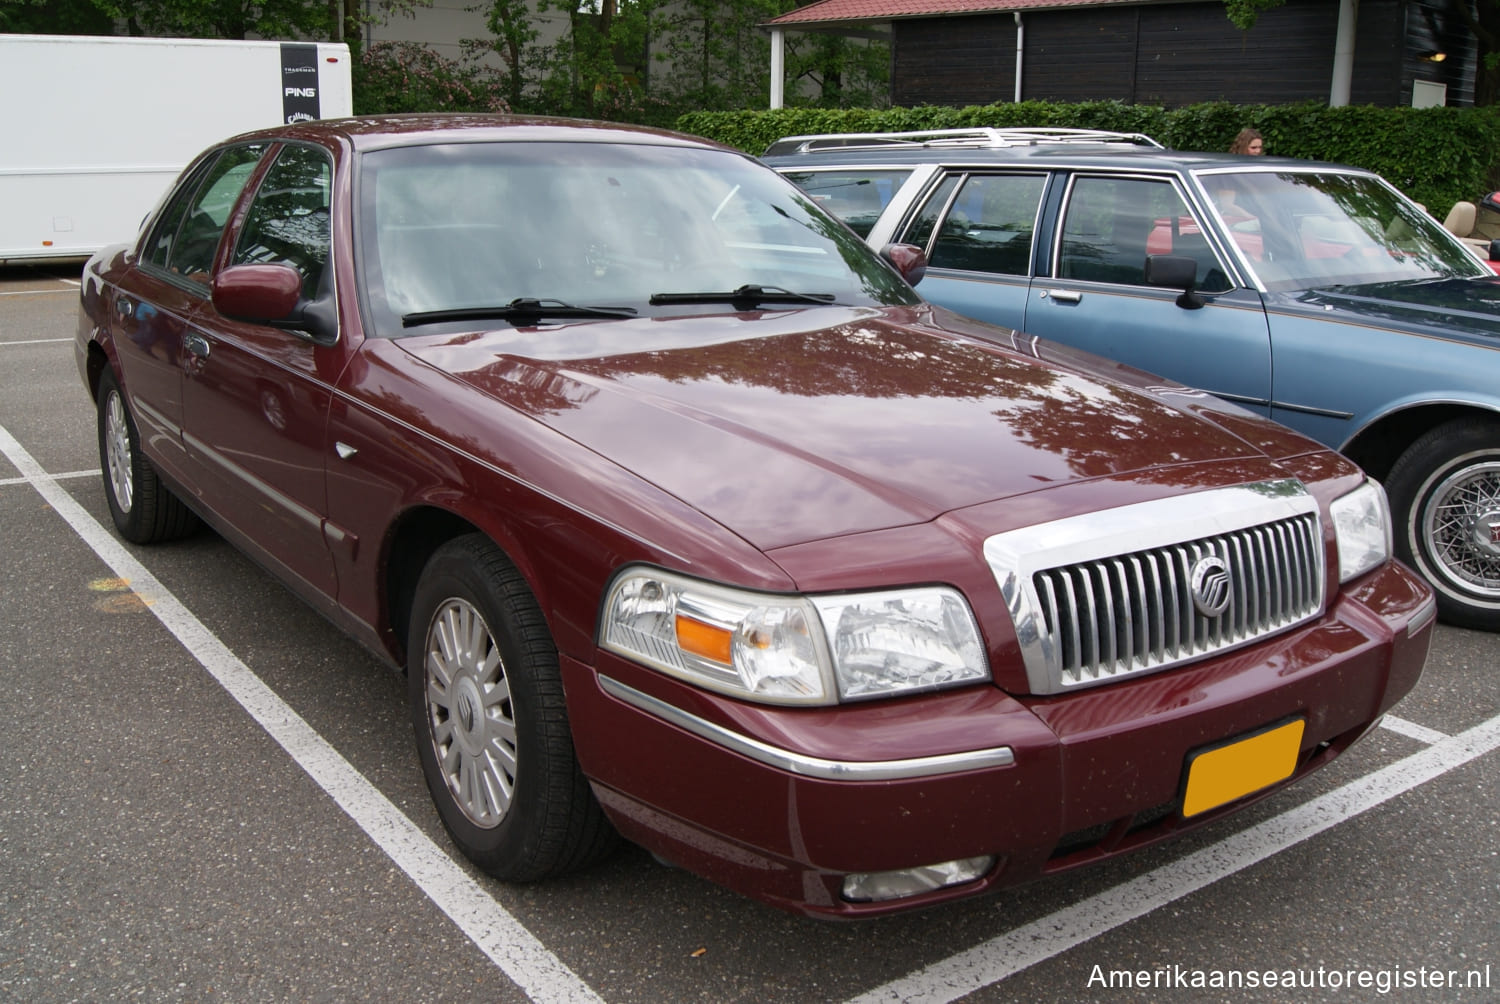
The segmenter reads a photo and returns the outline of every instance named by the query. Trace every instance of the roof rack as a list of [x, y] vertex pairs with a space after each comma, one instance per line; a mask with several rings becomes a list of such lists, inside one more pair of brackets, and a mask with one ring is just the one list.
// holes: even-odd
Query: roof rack
[[768, 147], [763, 156], [808, 153], [826, 149], [936, 148], [953, 147], [997, 148], [1074, 143], [1126, 143], [1162, 149], [1163, 145], [1144, 134], [1085, 129], [1053, 128], [985, 128], [974, 128], [872, 133], [832, 133], [784, 137]]

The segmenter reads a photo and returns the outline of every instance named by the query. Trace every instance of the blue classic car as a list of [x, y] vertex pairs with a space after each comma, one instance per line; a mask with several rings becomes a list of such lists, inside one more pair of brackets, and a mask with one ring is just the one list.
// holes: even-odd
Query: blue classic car
[[1393, 510], [1397, 552], [1434, 585], [1445, 620], [1468, 627], [1500, 628], [1500, 276], [1378, 175], [1345, 166], [1287, 159], [1167, 151], [1143, 136], [1069, 130], [971, 130], [947, 132], [790, 137], [773, 145], [763, 158], [877, 247], [914, 245], [927, 255], [923, 297], [960, 313], [1094, 352], [1228, 399], [1343, 451], [1384, 483]]

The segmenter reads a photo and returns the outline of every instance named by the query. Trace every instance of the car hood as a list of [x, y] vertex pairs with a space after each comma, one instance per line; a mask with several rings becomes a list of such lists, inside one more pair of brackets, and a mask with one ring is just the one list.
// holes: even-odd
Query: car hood
[[434, 367], [589, 448], [691, 505], [762, 549], [930, 520], [944, 512], [1080, 480], [1106, 478], [1146, 468], [1317, 450], [1309, 440], [1199, 394], [1120, 368], [1135, 386], [1103, 376], [1113, 365], [1086, 354], [1062, 353], [1062, 363], [994, 344], [938, 327], [929, 308], [827, 308], [575, 324], [401, 339], [402, 347]]
[[1359, 323], [1398, 327], [1440, 336], [1493, 343], [1500, 335], [1500, 275], [1480, 278], [1459, 278], [1352, 285], [1309, 290], [1291, 297], [1300, 305], [1329, 314], [1342, 314]]

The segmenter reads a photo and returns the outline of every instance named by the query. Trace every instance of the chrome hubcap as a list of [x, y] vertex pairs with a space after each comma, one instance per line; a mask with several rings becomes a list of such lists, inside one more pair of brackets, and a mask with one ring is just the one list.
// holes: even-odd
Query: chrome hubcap
[[1462, 467], [1442, 481], [1431, 494], [1431, 505], [1426, 507], [1422, 529], [1431, 546], [1433, 556], [1442, 574], [1466, 591], [1483, 593], [1493, 598], [1500, 598], [1500, 461]]
[[107, 475], [116, 504], [123, 513], [130, 513], [133, 502], [133, 486], [132, 459], [127, 420], [121, 395], [117, 393], [110, 393], [105, 406], [105, 446]]
[[492, 828], [502, 821], [512, 801], [516, 774], [516, 731], [508, 683], [497, 644], [476, 607], [462, 599], [449, 599], [439, 608], [428, 631], [426, 661], [426, 696], [432, 739], [440, 771], [463, 814], [478, 827]]

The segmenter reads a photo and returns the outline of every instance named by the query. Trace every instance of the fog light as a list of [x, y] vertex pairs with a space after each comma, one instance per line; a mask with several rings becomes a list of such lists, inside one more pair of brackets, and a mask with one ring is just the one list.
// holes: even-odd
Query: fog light
[[993, 866], [996, 859], [992, 855], [952, 861], [911, 869], [872, 873], [854, 873], [845, 877], [842, 889], [843, 897], [847, 900], [859, 902], [893, 900], [917, 895], [935, 890], [976, 880], [984, 876]]

